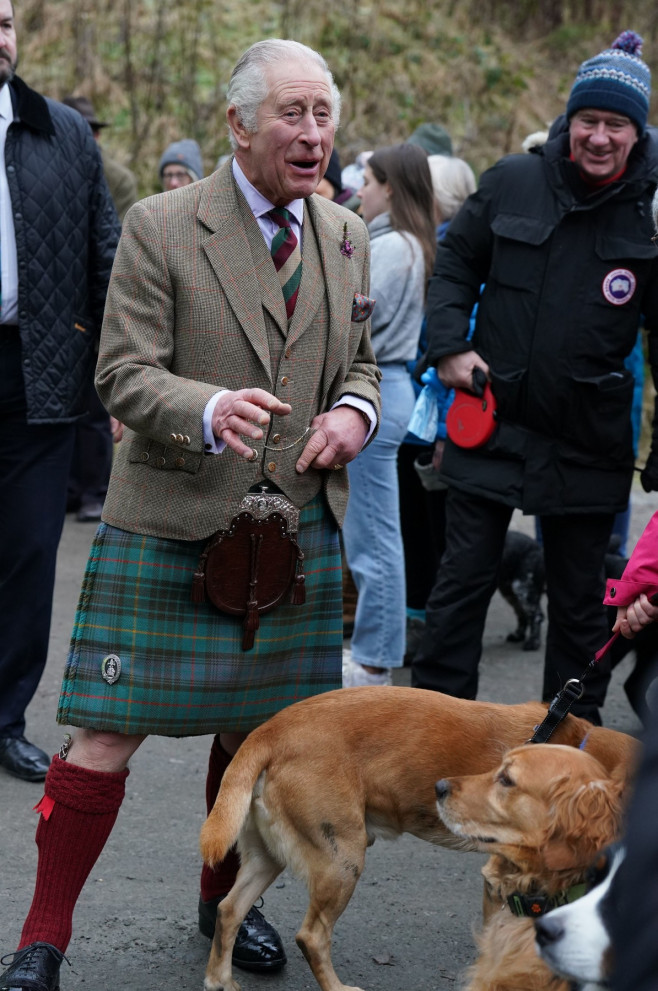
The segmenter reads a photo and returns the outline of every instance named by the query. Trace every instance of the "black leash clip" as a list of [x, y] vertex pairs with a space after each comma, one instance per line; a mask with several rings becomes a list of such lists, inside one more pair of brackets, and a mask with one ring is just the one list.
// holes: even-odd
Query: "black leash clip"
[[584, 686], [582, 680], [573, 678], [567, 681], [561, 690], [553, 699], [548, 709], [546, 716], [542, 722], [535, 730], [532, 737], [526, 742], [530, 743], [546, 743], [557, 727], [568, 713], [573, 704], [583, 696]]

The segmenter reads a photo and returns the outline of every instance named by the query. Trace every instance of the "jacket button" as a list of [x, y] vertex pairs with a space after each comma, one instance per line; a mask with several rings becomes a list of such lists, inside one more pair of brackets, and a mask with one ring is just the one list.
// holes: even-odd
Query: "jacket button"
[[144, 451], [141, 455], [141, 461], [144, 462], [148, 462], [149, 458], [149, 453]]
[[284, 375], [281, 380], [281, 384], [284, 386], [287, 385], [289, 380], [287, 376]]
[[185, 458], [179, 456], [176, 460], [176, 466], [179, 467], [183, 467], [185, 464]]
[[269, 462], [267, 466], [268, 471], [273, 472], [276, 470], [276, 463], [274, 462]]
[[271, 439], [274, 444], [278, 444], [280, 442], [281, 438], [280, 433], [279, 435], [278, 433], [273, 435]]
[[183, 442], [183, 435], [181, 434], [177, 434], [176, 436], [176, 440], [177, 442], [182, 444]]
[[172, 442], [176, 442], [177, 436], [175, 433], [171, 433], [170, 436], [170, 438]]
[[166, 464], [166, 458], [164, 457], [159, 457], [157, 463], [159, 467], [164, 467]]
[[191, 442], [190, 438], [188, 435], [184, 435], [183, 439], [183, 443], [187, 445], [189, 445]]
[[614, 587], [613, 586], [610, 590], [610, 597], [613, 598], [616, 596], [616, 588]]
[[290, 359], [291, 355], [291, 349], [289, 348], [287, 348], [284, 355], [286, 359]]

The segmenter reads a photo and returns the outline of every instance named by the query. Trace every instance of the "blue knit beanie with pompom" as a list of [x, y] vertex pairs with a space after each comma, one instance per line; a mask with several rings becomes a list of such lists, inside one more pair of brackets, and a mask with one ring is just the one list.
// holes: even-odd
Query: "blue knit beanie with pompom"
[[570, 94], [566, 109], [567, 119], [571, 117], [577, 110], [590, 108], [616, 112], [630, 118], [636, 126], [640, 137], [644, 132], [647, 122], [651, 89], [651, 75], [649, 67], [641, 58], [643, 39], [631, 30], [621, 33], [611, 47], [583, 63], [580, 67]]

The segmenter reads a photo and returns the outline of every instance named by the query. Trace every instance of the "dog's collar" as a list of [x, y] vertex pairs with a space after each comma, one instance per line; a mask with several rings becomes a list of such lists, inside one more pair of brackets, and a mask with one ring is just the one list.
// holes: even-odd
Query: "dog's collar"
[[518, 917], [527, 917], [534, 918], [545, 914], [553, 909], [577, 900], [586, 893], [586, 883], [581, 883], [559, 892], [555, 896], [531, 895], [518, 892], [512, 893], [507, 899], [508, 906], [513, 914]]

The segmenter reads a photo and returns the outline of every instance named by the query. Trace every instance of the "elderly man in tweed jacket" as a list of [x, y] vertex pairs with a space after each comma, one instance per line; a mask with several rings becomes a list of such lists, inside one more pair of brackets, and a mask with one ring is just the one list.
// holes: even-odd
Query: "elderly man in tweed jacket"
[[[39, 809], [39, 861], [35, 895], [13, 963], [0, 980], [0, 987], [55, 989], [77, 897], [112, 828], [123, 797], [128, 761], [148, 733], [181, 736], [214, 732], [206, 797], [212, 806], [226, 765], [246, 733], [285, 705], [341, 684], [342, 608], [338, 532], [348, 499], [344, 465], [355, 457], [376, 427], [379, 414], [379, 375], [369, 341], [368, 241], [359, 218], [313, 193], [329, 162], [340, 99], [324, 59], [301, 44], [274, 40], [253, 45], [235, 67], [228, 92], [228, 120], [235, 156], [208, 179], [138, 202], [127, 215], [109, 289], [96, 381], [104, 404], [127, 426], [84, 580], [57, 720], [80, 728], [52, 763]], [[247, 492], [266, 485], [299, 511], [298, 539], [305, 557], [306, 603], [281, 605], [261, 618], [252, 649], [243, 649], [241, 618], [224, 614], [208, 602], [192, 601], [192, 584], [199, 557], [212, 534], [229, 526]], [[277, 931], [253, 908], [237, 941], [234, 962], [250, 970], [273, 971], [286, 961]], [[231, 887], [239, 861], [234, 854], [215, 873], [203, 870], [200, 909], [200, 929], [212, 936], [217, 902]]]

